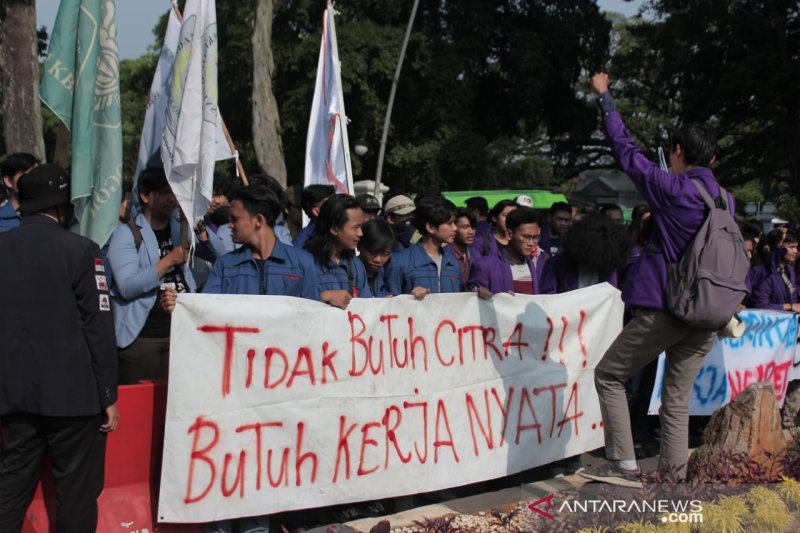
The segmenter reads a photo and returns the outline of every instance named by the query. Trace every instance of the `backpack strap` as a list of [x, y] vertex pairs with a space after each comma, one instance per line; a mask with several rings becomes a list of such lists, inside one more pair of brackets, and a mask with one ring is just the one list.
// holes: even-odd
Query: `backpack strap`
[[695, 178], [691, 180], [709, 209], [720, 208], [725, 210], [729, 210], [728, 192], [721, 186], [719, 187], [720, 191], [718, 198], [715, 201], [701, 181]]
[[137, 253], [140, 248], [143, 240], [143, 237], [139, 227], [135, 223], [132, 219], [128, 219], [126, 223], [130, 229], [133, 235], [134, 239], [135, 246]]
[[489, 238], [493, 238], [492, 232], [488, 231], [484, 231], [483, 236], [483, 240], [481, 254], [483, 256], [489, 255], [490, 249], [490, 243]]

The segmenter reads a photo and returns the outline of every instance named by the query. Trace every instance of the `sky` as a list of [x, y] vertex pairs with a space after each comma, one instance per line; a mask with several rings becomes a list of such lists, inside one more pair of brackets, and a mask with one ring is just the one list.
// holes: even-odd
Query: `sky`
[[[139, 57], [147, 51], [147, 47], [154, 42], [152, 30], [161, 15], [170, 8], [170, 0], [116, 0], [119, 54], [121, 59], [126, 59]], [[37, 27], [46, 26], [48, 30], [52, 29], [59, 4], [58, 0], [40, 0], [36, 2], [37, 14]], [[635, 0], [628, 2], [621, 0], [599, 0], [598, 4], [603, 11], [619, 12], [627, 16], [635, 15], [644, 0]]]

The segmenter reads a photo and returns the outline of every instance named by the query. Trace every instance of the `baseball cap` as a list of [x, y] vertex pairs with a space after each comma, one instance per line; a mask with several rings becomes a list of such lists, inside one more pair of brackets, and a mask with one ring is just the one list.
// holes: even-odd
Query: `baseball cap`
[[43, 164], [35, 167], [29, 172], [21, 177], [18, 184], [20, 205], [19, 212], [23, 214], [27, 214], [39, 212], [48, 208], [68, 203], [70, 202], [70, 182], [64, 171], [58, 164]]
[[789, 223], [788, 221], [780, 218], [773, 218], [772, 217], [771, 222], [773, 225], [785, 225]]
[[413, 213], [416, 208], [412, 199], [403, 195], [398, 195], [387, 201], [384, 207], [384, 213], [388, 215], [396, 214], [399, 215], [407, 215]]
[[354, 197], [363, 210], [368, 211], [374, 211], [376, 212], [380, 210], [380, 204], [375, 196], [366, 193], [360, 194]]

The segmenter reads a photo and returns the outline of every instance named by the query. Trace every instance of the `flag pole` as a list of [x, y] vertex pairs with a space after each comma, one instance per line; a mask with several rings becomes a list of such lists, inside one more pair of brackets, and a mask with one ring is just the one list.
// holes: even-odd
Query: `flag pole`
[[[223, 132], [228, 144], [231, 154], [234, 154], [235, 162], [237, 173], [246, 188], [250, 185], [244, 168], [241, 162], [234, 143], [220, 112], [219, 116]], [[183, 23], [183, 16], [177, 4], [176, 0], [169, 0], [172, 8], [179, 21]]]

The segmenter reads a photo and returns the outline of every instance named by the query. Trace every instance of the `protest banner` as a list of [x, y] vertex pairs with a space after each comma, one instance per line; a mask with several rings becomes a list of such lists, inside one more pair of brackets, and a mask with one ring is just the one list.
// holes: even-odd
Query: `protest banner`
[[430, 295], [420, 302], [409, 296], [379, 299], [353, 299], [345, 311], [312, 301], [285, 297], [180, 294], [172, 319], [170, 378], [158, 517], [161, 522], [198, 522], [257, 515], [430, 491], [504, 476], [603, 446], [603, 430], [592, 370], [621, 329], [622, 305], [618, 290], [605, 284], [554, 296], [497, 295], [487, 302], [470, 293]]
[[[795, 356], [797, 333], [797, 315], [787, 312], [749, 309], [738, 313], [746, 326], [745, 334], [739, 338], [727, 338], [715, 341], [713, 348], [705, 358], [694, 384], [692, 397], [689, 404], [690, 415], [707, 416], [733, 399], [750, 385], [763, 381], [773, 382], [778, 403], [782, 406], [789, 381], [793, 378], [793, 361]], [[649, 414], [657, 414], [661, 404], [661, 385], [664, 371], [665, 355], [661, 354], [649, 410]]]

